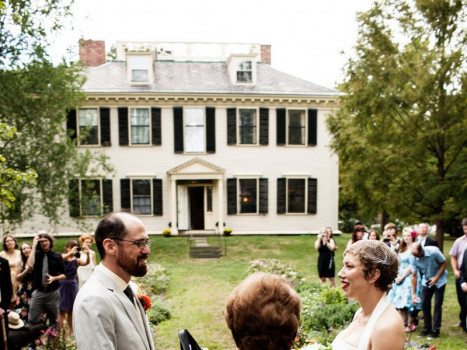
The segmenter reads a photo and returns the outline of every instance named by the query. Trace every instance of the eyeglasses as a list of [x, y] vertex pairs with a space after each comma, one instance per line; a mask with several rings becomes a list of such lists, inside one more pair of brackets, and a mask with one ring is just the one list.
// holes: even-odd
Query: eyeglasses
[[137, 246], [139, 249], [143, 249], [144, 247], [145, 246], [150, 247], [151, 245], [151, 241], [149, 240], [129, 240], [118, 238], [110, 238], [113, 240], [120, 241], [124, 241], [132, 243], [132, 244]]

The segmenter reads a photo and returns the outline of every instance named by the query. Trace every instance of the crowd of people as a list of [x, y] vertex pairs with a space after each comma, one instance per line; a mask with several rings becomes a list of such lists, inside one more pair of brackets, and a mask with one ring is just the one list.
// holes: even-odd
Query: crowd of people
[[[27, 346], [31, 349], [36, 347], [39, 336], [47, 329], [64, 333], [72, 334], [72, 314], [74, 301], [78, 292], [78, 281], [83, 284], [92, 272], [92, 267], [96, 265], [96, 255], [90, 248], [95, 239], [90, 235], [80, 236], [81, 248], [76, 240], [69, 240], [66, 245], [65, 252], [61, 254], [53, 250], [54, 238], [46, 232], [41, 232], [34, 237], [32, 244], [24, 241], [19, 246], [15, 237], [9, 234], [3, 237], [3, 250], [0, 254], [1, 288], [1, 299], [0, 314], [5, 322], [2, 331], [8, 341], [8, 349], [20, 349]], [[0, 349], [4, 349], [5, 341], [0, 343]], [[4, 272], [8, 270], [8, 275]]]
[[[147, 317], [135, 294], [136, 290], [131, 278], [144, 276], [147, 272], [147, 262], [150, 252], [150, 242], [142, 221], [128, 212], [109, 213], [99, 222], [94, 236], [86, 235], [80, 237], [80, 244], [75, 240], [68, 241], [62, 254], [53, 251], [54, 240], [52, 236], [44, 232], [38, 234], [31, 244], [24, 242], [19, 248], [15, 237], [8, 235], [3, 238], [3, 251], [0, 255], [0, 316], [3, 320], [2, 330], [9, 329], [9, 349], [19, 349], [28, 344], [33, 348], [37, 338], [46, 327], [57, 327], [59, 332], [74, 333], [78, 349], [155, 349]], [[442, 307], [447, 279], [446, 261], [435, 240], [428, 237], [428, 224], [418, 224], [418, 231], [408, 228], [403, 229], [400, 238], [397, 226], [391, 223], [385, 226], [381, 239], [376, 229], [369, 232], [358, 222], [344, 251], [343, 267], [338, 273], [344, 296], [358, 300], [360, 307], [349, 326], [337, 335], [332, 345], [333, 350], [350, 349], [403, 350], [407, 332], [416, 330], [418, 323], [418, 313], [423, 310], [423, 327], [421, 335], [439, 337], [442, 318]], [[228, 298], [225, 314], [227, 324], [239, 350], [262, 349], [291, 349], [300, 321], [301, 301], [294, 289], [281, 277], [266, 273], [254, 273], [239, 284]], [[464, 235], [456, 240], [450, 251], [452, 269], [456, 278], [456, 288], [460, 309], [460, 325], [466, 333], [467, 255], [467, 218], [462, 223]], [[318, 253], [318, 272], [321, 283], [335, 287], [335, 252], [338, 248], [331, 227], [320, 230], [314, 245]], [[95, 239], [101, 262], [97, 265], [96, 254], [90, 249]], [[431, 304], [434, 296], [434, 313], [432, 317]]]

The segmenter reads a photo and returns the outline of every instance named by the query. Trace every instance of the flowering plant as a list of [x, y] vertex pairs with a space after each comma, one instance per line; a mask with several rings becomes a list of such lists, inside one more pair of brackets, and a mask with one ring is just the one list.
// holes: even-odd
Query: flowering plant
[[141, 294], [137, 296], [145, 312], [146, 311], [150, 309], [152, 305], [151, 300], [147, 295]]

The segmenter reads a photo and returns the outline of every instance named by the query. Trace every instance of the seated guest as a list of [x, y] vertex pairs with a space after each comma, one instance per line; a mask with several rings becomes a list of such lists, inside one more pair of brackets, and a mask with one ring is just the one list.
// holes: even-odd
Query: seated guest
[[8, 326], [9, 330], [8, 339], [8, 350], [20, 350], [24, 347], [31, 343], [32, 343], [42, 335], [46, 328], [44, 324], [40, 324], [33, 326], [29, 326], [21, 319], [19, 314], [15, 312], [11, 311], [8, 314]]
[[238, 349], [243, 350], [290, 350], [297, 333], [300, 318], [301, 302], [299, 297], [293, 288], [283, 279], [276, 275], [258, 272], [251, 275], [238, 285], [230, 295], [227, 302], [225, 317]]

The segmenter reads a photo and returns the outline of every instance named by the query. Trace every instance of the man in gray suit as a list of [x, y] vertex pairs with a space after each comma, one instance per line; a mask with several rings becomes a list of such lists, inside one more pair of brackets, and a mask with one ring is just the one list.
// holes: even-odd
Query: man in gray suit
[[132, 276], [140, 277], [147, 273], [147, 259], [150, 253], [148, 236], [141, 220], [131, 214], [122, 212], [109, 214], [99, 222], [95, 232], [96, 244], [102, 261], [95, 269], [91, 277], [79, 292], [74, 303], [73, 318], [74, 333], [77, 341], [78, 349], [89, 350], [98, 349], [143, 350], [153, 350], [154, 346], [152, 336], [147, 318], [140, 303], [135, 297], [130, 280]]

